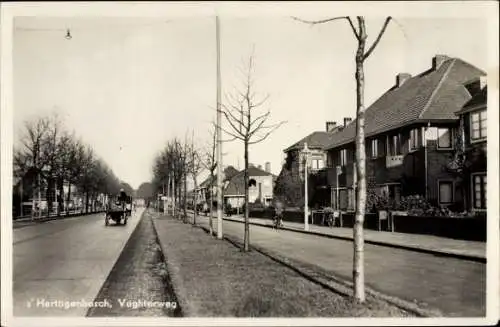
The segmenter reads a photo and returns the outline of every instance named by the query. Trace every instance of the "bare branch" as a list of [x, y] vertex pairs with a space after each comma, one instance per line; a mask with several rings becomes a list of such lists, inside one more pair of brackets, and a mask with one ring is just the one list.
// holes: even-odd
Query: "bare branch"
[[385, 32], [386, 29], [392, 17], [390, 16], [388, 17], [387, 17], [377, 37], [374, 42], [368, 50], [363, 56], [363, 60], [366, 60], [370, 55], [376, 47], [381, 39], [381, 38]]
[[[255, 128], [249, 132], [249, 135], [252, 136], [258, 131], [263, 128], [264, 128], [263, 125], [267, 120], [267, 119], [270, 114], [269, 110], [265, 115], [266, 116], [262, 119], [261, 120]], [[256, 122], [257, 120], [257, 119], [253, 121], [252, 124]]]
[[332, 21], [346, 19], [349, 23], [356, 38], [359, 40], [360, 36], [353, 23], [353, 22], [349, 16], [341, 16], [329, 18], [327, 19], [314, 21], [304, 20], [297, 17], [292, 16], [291, 18], [295, 20], [306, 24], [310, 24], [312, 26], [314, 25], [327, 23]]
[[[251, 108], [256, 108], [261, 106], [271, 97], [269, 96], [271, 95], [267, 94], [266, 95], [261, 101], [254, 103], [253, 102]], [[251, 98], [253, 101], [253, 96]]]
[[287, 122], [283, 121], [277, 124], [262, 137], [261, 138], [254, 141], [251, 141], [247, 143], [250, 144], [250, 145], [259, 143], [263, 141], [278, 128], [285, 123]]
[[[222, 111], [222, 112], [233, 129], [235, 133], [242, 137], [245, 135], [241, 132], [241, 129], [236, 126], [236, 123], [242, 124], [242, 122], [238, 121], [237, 119], [235, 124], [229, 117], [228, 114], [226, 111]], [[234, 134], [229, 134], [232, 136], [234, 136]]]
[[[235, 138], [243, 141], [244, 140], [244, 136], [240, 135], [237, 135], [233, 133], [228, 131], [221, 126], [221, 130], [233, 137]], [[218, 126], [214, 124], [215, 128], [216, 127]]]

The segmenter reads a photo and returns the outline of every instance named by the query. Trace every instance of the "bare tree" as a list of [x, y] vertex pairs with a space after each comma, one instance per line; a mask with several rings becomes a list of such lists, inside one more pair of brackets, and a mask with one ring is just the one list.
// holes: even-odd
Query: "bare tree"
[[197, 194], [198, 185], [197, 178], [203, 168], [203, 164], [200, 150], [196, 147], [194, 139], [194, 130], [192, 134], [190, 150], [189, 157], [190, 155], [190, 164], [189, 171], [192, 176], [194, 184], [194, 204], [193, 223], [195, 226], [196, 222], [198, 207], [197, 209], [198, 197], [198, 192]]
[[209, 179], [208, 192], [209, 198], [209, 227], [210, 235], [213, 235], [213, 224], [211, 215], [213, 208], [213, 186], [215, 177], [214, 174], [217, 165], [216, 160], [216, 150], [217, 142], [216, 144], [217, 136], [217, 129], [213, 123], [212, 126], [210, 138], [210, 142], [206, 148], [207, 150], [202, 154], [201, 163], [204, 168], [210, 172]]
[[[21, 140], [23, 147], [15, 151], [14, 158], [15, 172], [22, 178], [29, 176], [32, 182], [32, 217], [33, 219], [37, 208], [35, 205], [35, 199], [38, 198], [38, 205], [40, 205], [42, 184], [41, 175], [45, 165], [43, 152], [46, 139], [49, 132], [49, 120], [45, 117], [41, 117], [31, 121], [25, 122], [25, 134]], [[39, 210], [38, 212], [39, 216], [41, 213]]]
[[249, 146], [264, 141], [273, 132], [286, 122], [283, 121], [275, 124], [266, 124], [271, 112], [268, 108], [265, 112], [259, 111], [265, 104], [269, 97], [268, 95], [258, 100], [254, 88], [253, 74], [254, 68], [254, 58], [253, 53], [249, 58], [245, 73], [245, 78], [243, 86], [240, 90], [236, 90], [234, 94], [230, 94], [226, 95], [226, 104], [222, 104], [223, 110], [223, 114], [230, 126], [229, 130], [223, 129], [225, 133], [243, 142], [244, 148], [244, 162], [245, 168], [244, 172], [245, 196], [244, 252], [249, 250], [249, 214], [248, 181]]
[[355, 221], [353, 230], [354, 244], [353, 276], [354, 288], [354, 298], [360, 302], [365, 302], [364, 261], [364, 245], [363, 226], [366, 208], [367, 191], [366, 178], [365, 125], [365, 115], [364, 92], [365, 83], [364, 74], [364, 62], [373, 52], [379, 43], [392, 17], [387, 17], [384, 22], [377, 36], [371, 45], [367, 48], [367, 31], [364, 16], [356, 16], [357, 25], [349, 16], [341, 16], [315, 21], [308, 21], [293, 17], [293, 19], [312, 25], [321, 24], [338, 20], [344, 20], [348, 22], [358, 43], [355, 57], [356, 69], [355, 75], [356, 83], [356, 164], [357, 181], [356, 194], [356, 210]]

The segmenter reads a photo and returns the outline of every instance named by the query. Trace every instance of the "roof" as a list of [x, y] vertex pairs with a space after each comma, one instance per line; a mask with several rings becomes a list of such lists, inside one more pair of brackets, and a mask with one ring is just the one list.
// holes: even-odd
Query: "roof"
[[476, 109], [483, 106], [486, 107], [487, 103], [487, 86], [485, 86], [482, 90], [474, 95], [473, 96], [464, 106], [462, 110], [459, 111], [455, 114], [462, 114]]
[[[483, 71], [457, 58], [448, 58], [435, 70], [431, 69], [411, 78], [399, 87], [394, 86], [385, 93], [365, 110], [365, 133], [367, 137], [399, 128], [415, 123], [423, 123], [441, 121], [455, 121], [459, 118], [455, 114], [471, 97], [464, 85], [466, 81], [478, 76], [485, 75]], [[324, 149], [331, 149], [354, 141], [356, 124], [352, 123], [341, 131], [331, 134], [332, 140]]]
[[294, 150], [301, 150], [306, 142], [309, 148], [315, 149], [322, 149], [333, 141], [332, 135], [341, 129], [336, 129], [335, 132], [317, 131], [314, 132], [305, 137], [291, 146], [284, 150], [284, 152], [288, 152]]
[[[239, 173], [239, 171], [232, 166], [229, 166], [225, 168], [223, 172], [223, 182], [226, 181], [230, 180], [232, 177]], [[208, 176], [199, 186], [200, 188], [204, 188], [209, 186], [210, 182], [210, 176]], [[217, 179], [217, 174], [214, 174], [214, 181], [218, 180]]]
[[[230, 195], [236, 195], [244, 193], [244, 169], [230, 179], [228, 184], [224, 192], [225, 194]], [[265, 171], [256, 167], [248, 167], [248, 174], [249, 178], [260, 176], [272, 176], [274, 180], [274, 174]]]

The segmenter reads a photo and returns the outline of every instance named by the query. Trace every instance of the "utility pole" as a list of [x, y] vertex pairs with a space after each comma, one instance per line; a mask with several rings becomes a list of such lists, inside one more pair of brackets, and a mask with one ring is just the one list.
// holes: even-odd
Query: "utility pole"
[[220, 60], [220, 35], [219, 18], [220, 17], [216, 16], [216, 41], [217, 63], [217, 120], [217, 165], [217, 215], [218, 219], [217, 238], [221, 240], [223, 236], [222, 231], [222, 165], [222, 132], [221, 125], [222, 121], [221, 104], [221, 83]]
[[303, 152], [305, 158], [304, 159], [304, 191], [305, 189], [304, 196], [304, 230], [307, 231], [309, 230], [309, 223], [308, 219], [309, 217], [308, 196], [308, 160], [309, 150], [307, 144], [308, 143], [304, 143], [304, 147]]

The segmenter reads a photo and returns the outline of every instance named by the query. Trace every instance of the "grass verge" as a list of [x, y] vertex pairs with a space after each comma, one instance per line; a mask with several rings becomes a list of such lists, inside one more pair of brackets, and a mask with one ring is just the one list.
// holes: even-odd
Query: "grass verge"
[[365, 304], [355, 303], [346, 295], [306, 278], [298, 272], [256, 251], [245, 253], [229, 243], [215, 239], [202, 230], [172, 219], [160, 217], [153, 220], [174, 286], [183, 310], [185, 316], [198, 317], [412, 317], [416, 314], [369, 295]]

